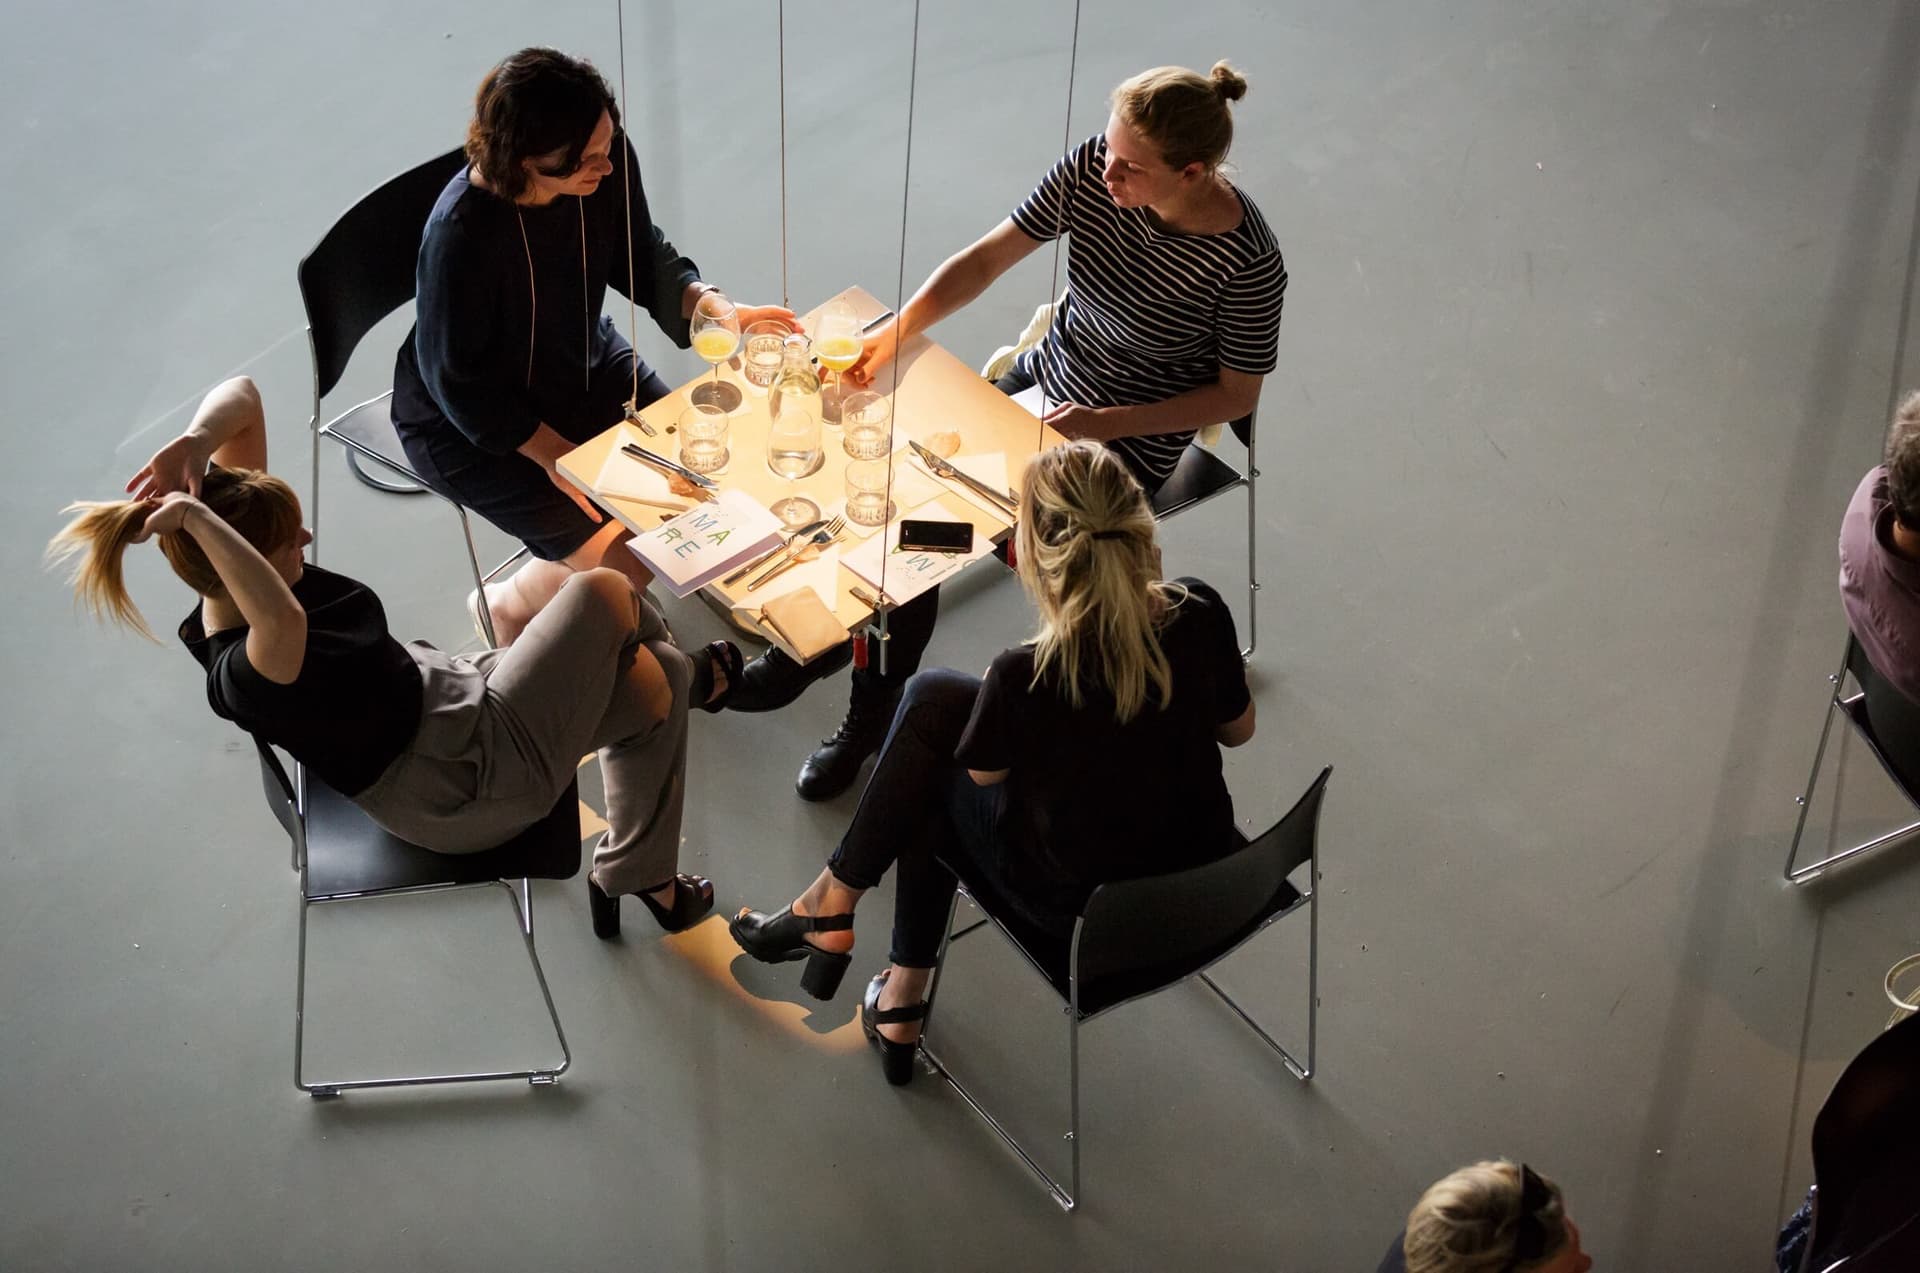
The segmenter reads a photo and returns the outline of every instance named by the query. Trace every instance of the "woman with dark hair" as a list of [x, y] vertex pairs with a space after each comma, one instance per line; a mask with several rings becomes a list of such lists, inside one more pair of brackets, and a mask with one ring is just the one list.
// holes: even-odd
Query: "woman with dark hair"
[[908, 684], [851, 825], [825, 868], [801, 896], [776, 913], [741, 910], [730, 927], [746, 953], [763, 962], [807, 961], [802, 987], [819, 999], [832, 998], [850, 961], [854, 908], [864, 893], [897, 865], [890, 963], [868, 986], [861, 1017], [890, 1083], [908, 1083], [929, 983], [958, 878], [1004, 897], [1031, 921], [1066, 938], [1093, 890], [1101, 882], [1180, 869], [1221, 857], [1235, 845], [1233, 813], [1219, 750], [1251, 739], [1256, 722], [1230, 615], [1216, 592], [1198, 580], [1162, 581], [1153, 518], [1141, 487], [1115, 453], [1088, 440], [1037, 455], [1026, 469], [1017, 531], [1017, 571], [1041, 618], [1035, 638], [995, 657], [983, 681], [945, 668], [920, 672]]
[[[527, 48], [495, 66], [480, 83], [466, 147], [469, 165], [448, 183], [426, 225], [419, 253], [416, 324], [398, 351], [392, 416], [407, 455], [423, 479], [524, 542], [536, 559], [486, 593], [501, 644], [509, 644], [574, 571], [612, 566], [644, 588], [651, 575], [622, 545], [629, 535], [557, 471], [558, 458], [620, 420], [630, 396], [642, 407], [670, 391], [601, 311], [608, 285], [638, 303], [678, 347], [689, 345], [689, 319], [702, 294], [714, 290], [653, 222], [633, 147], [619, 129], [619, 108], [604, 78], [587, 62], [547, 48]], [[784, 307], [738, 307], [741, 325], [768, 318], [793, 319]]]
[[364, 584], [304, 562], [300, 503], [288, 484], [266, 472], [266, 434], [260, 397], [244, 376], [210, 392], [185, 433], [159, 450], [126, 486], [133, 499], [71, 504], [72, 522], [52, 541], [50, 559], [77, 558], [74, 589], [94, 612], [151, 635], [123, 585], [123, 555], [129, 546], [155, 539], [176, 575], [198, 596], [178, 635], [206, 672], [207, 698], [215, 713], [290, 754], [390, 833], [434, 852], [465, 853], [490, 849], [543, 818], [568, 787], [583, 751], [599, 749], [609, 825], [594, 852], [587, 890], [596, 934], [618, 934], [620, 895], [637, 893], [662, 928], [677, 933], [712, 909], [712, 883], [677, 870], [686, 768], [686, 712], [691, 702], [710, 707], [721, 653], [711, 646], [691, 658], [674, 646], [661, 618], [622, 575], [606, 569], [572, 573], [513, 648], [452, 657], [420, 641], [403, 646], [391, 636], [380, 599]]

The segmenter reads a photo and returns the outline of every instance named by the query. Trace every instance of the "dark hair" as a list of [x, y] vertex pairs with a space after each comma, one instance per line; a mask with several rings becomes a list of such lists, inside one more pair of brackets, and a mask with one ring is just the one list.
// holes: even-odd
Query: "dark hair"
[[1887, 474], [1888, 499], [1897, 520], [1909, 530], [1920, 530], [1920, 391], [1907, 395], [1899, 405], [1888, 432], [1884, 453], [1884, 462]]
[[558, 171], [565, 174], [576, 168], [603, 111], [618, 125], [619, 109], [607, 82], [590, 63], [546, 47], [531, 47], [512, 54], [489, 71], [479, 86], [465, 147], [468, 159], [487, 187], [505, 199], [518, 199], [530, 183], [521, 161], [565, 149], [566, 157]]

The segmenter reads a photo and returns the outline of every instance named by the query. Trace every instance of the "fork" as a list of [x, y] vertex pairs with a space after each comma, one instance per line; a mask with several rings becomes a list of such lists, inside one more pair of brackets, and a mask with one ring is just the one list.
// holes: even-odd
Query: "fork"
[[752, 592], [773, 578], [799, 563], [801, 553], [809, 548], [822, 547], [838, 539], [846, 524], [844, 516], [837, 516], [823, 526], [802, 544], [789, 546], [787, 559], [778, 563], [748, 583], [747, 591]]
[[721, 580], [722, 585], [731, 586], [768, 563], [799, 541], [827, 525], [827, 518], [806, 524], [784, 541], [744, 564]]

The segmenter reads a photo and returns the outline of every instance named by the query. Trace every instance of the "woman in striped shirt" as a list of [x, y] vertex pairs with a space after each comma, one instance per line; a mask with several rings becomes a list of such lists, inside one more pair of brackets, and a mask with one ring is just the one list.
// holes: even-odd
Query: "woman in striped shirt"
[[[1119, 453], [1150, 496], [1166, 481], [1198, 428], [1252, 413], [1265, 375], [1273, 369], [1287, 275], [1280, 252], [1259, 210], [1220, 170], [1233, 137], [1229, 104], [1245, 94], [1245, 79], [1222, 61], [1207, 76], [1178, 66], [1149, 69], [1115, 88], [1106, 129], [1065, 155], [1008, 219], [936, 269], [905, 306], [899, 319], [871, 333], [850, 378], [866, 384], [894, 355], [900, 342], [963, 307], [1045, 242], [1067, 236], [1067, 287], [1045, 338], [996, 383], [1009, 395], [1039, 383], [1051, 405], [1045, 421], [1068, 437], [1098, 439]], [[804, 799], [828, 799], [851, 787], [865, 759], [877, 752], [904, 683], [916, 671], [937, 617], [937, 594], [930, 591], [891, 614], [888, 670], [855, 669], [847, 718], [801, 768], [796, 787]], [[810, 674], [772, 650], [744, 670], [741, 700], [762, 711], [797, 696]]]

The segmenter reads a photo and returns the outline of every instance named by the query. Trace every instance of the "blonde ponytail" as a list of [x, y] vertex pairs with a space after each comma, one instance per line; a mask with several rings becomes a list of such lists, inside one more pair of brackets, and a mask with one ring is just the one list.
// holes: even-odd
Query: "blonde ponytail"
[[1087, 689], [1102, 688], [1113, 697], [1117, 722], [1127, 723], [1151, 702], [1163, 709], [1172, 699], [1172, 672], [1157, 635], [1168, 609], [1186, 595], [1180, 586], [1160, 581], [1154, 522], [1143, 491], [1117, 456], [1096, 442], [1082, 440], [1036, 455], [1027, 470], [1017, 537], [1017, 571], [1040, 610], [1041, 626], [1034, 639], [1036, 686], [1046, 680], [1076, 709], [1084, 706]]
[[46, 562], [51, 567], [77, 557], [70, 580], [77, 599], [95, 618], [117, 623], [157, 641], [126, 589], [123, 569], [124, 553], [137, 537], [154, 506], [142, 501], [76, 501], [62, 510], [63, 514], [78, 514], [48, 543]]

